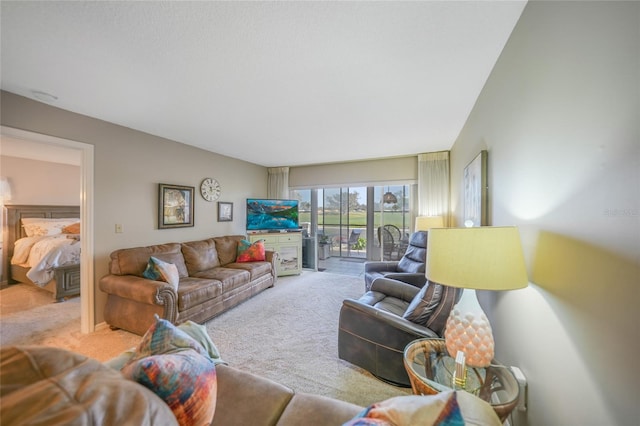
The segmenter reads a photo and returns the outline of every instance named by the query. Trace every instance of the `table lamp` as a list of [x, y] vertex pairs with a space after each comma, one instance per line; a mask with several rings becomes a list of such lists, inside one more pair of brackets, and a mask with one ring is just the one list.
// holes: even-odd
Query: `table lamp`
[[472, 367], [487, 367], [494, 357], [494, 341], [490, 324], [476, 297], [475, 290], [508, 290], [524, 288], [529, 284], [519, 234], [516, 227], [473, 227], [471, 228], [436, 228], [429, 230], [426, 269], [426, 275], [429, 280], [443, 285], [465, 289], [459, 302], [453, 307], [445, 327], [445, 342], [448, 353], [454, 359], [458, 357], [458, 351], [463, 352], [466, 365]]
[[444, 227], [444, 222], [442, 216], [417, 216], [415, 222], [415, 231], [428, 231], [432, 228], [440, 228]]

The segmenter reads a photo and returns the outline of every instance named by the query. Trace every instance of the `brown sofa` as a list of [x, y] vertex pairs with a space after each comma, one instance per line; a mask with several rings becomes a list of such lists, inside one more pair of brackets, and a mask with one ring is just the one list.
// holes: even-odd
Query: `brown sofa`
[[[134, 381], [125, 379], [120, 372], [97, 361], [63, 349], [40, 346], [4, 347], [0, 349], [0, 417], [3, 425], [46, 424], [51, 425], [125, 425], [178, 425], [176, 418], [167, 404], [152, 391]], [[248, 425], [259, 426], [312, 424], [316, 426], [338, 426], [355, 417], [364, 407], [322, 396], [295, 392], [291, 389], [270, 380], [219, 363], [216, 367], [216, 402], [212, 425], [239, 426]], [[498, 418], [487, 403], [467, 393], [457, 398], [465, 423], [471, 425], [500, 425]]]
[[[181, 243], [172, 243], [116, 250], [110, 256], [109, 274], [101, 278], [99, 284], [100, 289], [108, 295], [104, 313], [105, 321], [113, 328], [121, 328], [142, 336], [154, 321], [154, 314], [175, 324], [190, 320], [201, 323], [253, 296], [259, 292], [275, 284], [277, 277], [275, 264], [277, 255], [274, 251], [266, 251], [266, 261], [241, 263], [236, 262], [238, 242], [247, 237], [240, 235], [232, 235]], [[180, 278], [177, 292], [169, 283], [144, 278], [143, 273], [151, 256], [176, 265]]]

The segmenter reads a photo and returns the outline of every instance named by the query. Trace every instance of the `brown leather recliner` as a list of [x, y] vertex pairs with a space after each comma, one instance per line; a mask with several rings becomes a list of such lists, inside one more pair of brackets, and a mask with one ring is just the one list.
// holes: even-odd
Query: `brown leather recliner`
[[422, 287], [426, 281], [425, 273], [427, 238], [427, 231], [417, 231], [410, 236], [407, 248], [404, 254], [400, 260], [392, 261], [373, 261], [365, 262], [364, 266], [365, 278], [365, 291], [370, 291], [372, 282], [377, 278], [383, 277], [390, 278], [406, 282], [418, 287]]
[[357, 300], [347, 299], [343, 301], [339, 319], [338, 350], [339, 358], [361, 367], [383, 381], [399, 386], [410, 387], [410, 381], [403, 364], [403, 352], [408, 343], [420, 338], [442, 337], [447, 319], [453, 306], [461, 297], [462, 289], [444, 286], [433, 282], [428, 282], [421, 287], [400, 281], [386, 278], [377, 278], [372, 284], [371, 289]]

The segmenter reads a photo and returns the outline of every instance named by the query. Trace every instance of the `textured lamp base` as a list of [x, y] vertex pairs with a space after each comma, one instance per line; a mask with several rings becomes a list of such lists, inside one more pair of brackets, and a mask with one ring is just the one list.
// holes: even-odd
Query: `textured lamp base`
[[453, 308], [446, 324], [444, 337], [448, 353], [451, 357], [455, 357], [458, 351], [464, 352], [467, 365], [473, 367], [485, 367], [490, 365], [494, 355], [494, 341], [490, 324], [484, 312], [478, 302], [474, 290], [465, 289], [460, 300]]

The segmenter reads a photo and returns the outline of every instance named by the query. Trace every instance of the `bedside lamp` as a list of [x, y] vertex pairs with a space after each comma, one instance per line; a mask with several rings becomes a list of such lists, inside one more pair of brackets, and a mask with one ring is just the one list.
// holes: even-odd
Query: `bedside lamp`
[[475, 290], [508, 290], [524, 288], [529, 284], [519, 234], [516, 227], [473, 227], [471, 228], [434, 228], [429, 231], [426, 270], [426, 276], [431, 281], [447, 286], [465, 289], [459, 302], [453, 308], [445, 326], [445, 343], [450, 356], [456, 359], [459, 350], [464, 353], [466, 365], [472, 367], [487, 367], [494, 357], [494, 341], [490, 324], [476, 297]]
[[432, 228], [440, 228], [444, 227], [444, 222], [442, 216], [417, 216], [415, 222], [415, 231], [428, 231]]

